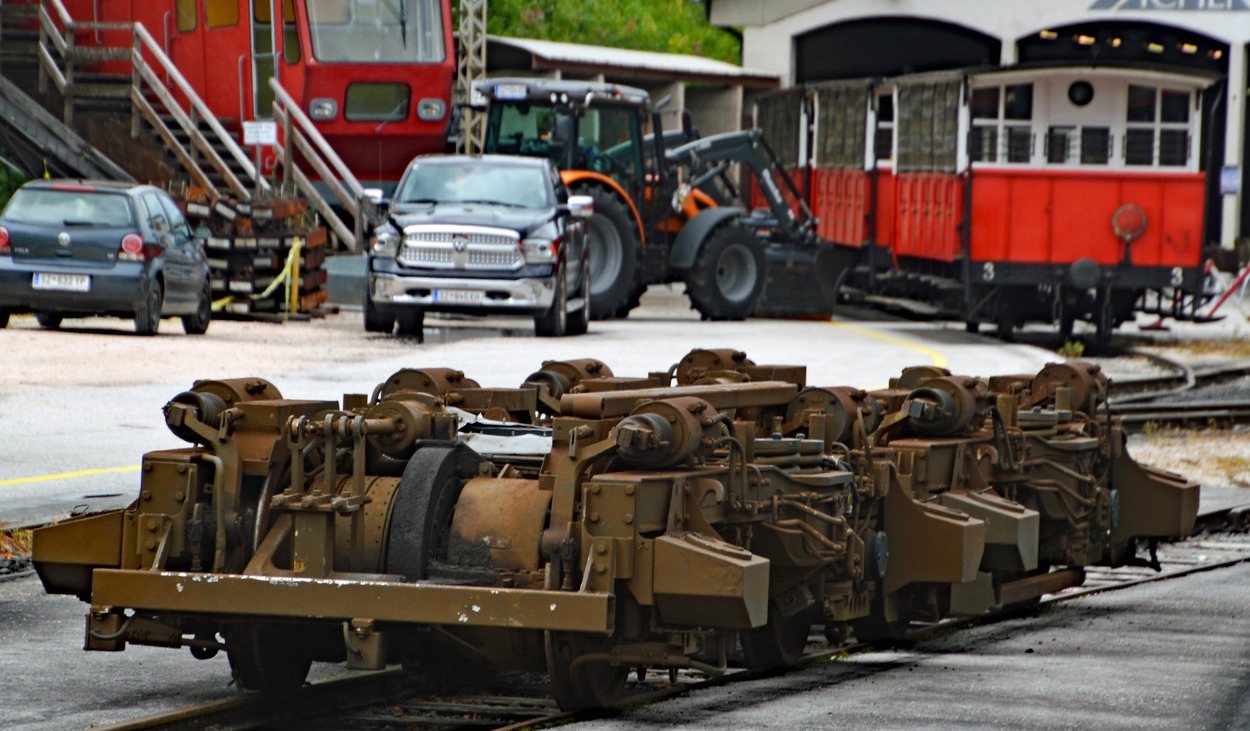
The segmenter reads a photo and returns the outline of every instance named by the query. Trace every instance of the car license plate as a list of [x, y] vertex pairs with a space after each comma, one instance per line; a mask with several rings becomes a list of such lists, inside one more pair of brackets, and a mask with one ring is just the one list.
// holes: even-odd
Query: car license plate
[[454, 290], [440, 289], [434, 291], [434, 301], [438, 303], [447, 304], [460, 304], [473, 305], [480, 304], [483, 300], [483, 292], [474, 290]]
[[87, 275], [56, 273], [46, 273], [38, 272], [33, 274], [32, 287], [36, 289], [81, 292], [89, 292], [91, 285], [91, 277]]

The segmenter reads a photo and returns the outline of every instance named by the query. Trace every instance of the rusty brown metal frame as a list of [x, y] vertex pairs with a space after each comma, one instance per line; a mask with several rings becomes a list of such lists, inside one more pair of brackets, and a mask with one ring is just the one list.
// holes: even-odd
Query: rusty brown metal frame
[[374, 621], [476, 627], [494, 627], [607, 634], [614, 632], [615, 595], [607, 593], [473, 587], [355, 580], [283, 578], [260, 576], [171, 572], [140, 572], [98, 568], [93, 574], [92, 612], [106, 612], [117, 606], [144, 612], [169, 612], [240, 617], [289, 617], [294, 614], [312, 619], [349, 621], [363, 617]]

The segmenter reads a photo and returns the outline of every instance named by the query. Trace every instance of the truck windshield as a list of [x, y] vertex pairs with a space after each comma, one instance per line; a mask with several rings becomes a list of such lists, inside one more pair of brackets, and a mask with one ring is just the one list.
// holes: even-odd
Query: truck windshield
[[306, 4], [313, 55], [322, 62], [373, 63], [431, 63], [444, 61], [445, 55], [441, 0], [307, 0]]
[[545, 208], [553, 205], [549, 193], [550, 186], [542, 169], [527, 167], [505, 167], [489, 165], [443, 165], [418, 163], [408, 170], [392, 203], [397, 204], [479, 202], [526, 208]]

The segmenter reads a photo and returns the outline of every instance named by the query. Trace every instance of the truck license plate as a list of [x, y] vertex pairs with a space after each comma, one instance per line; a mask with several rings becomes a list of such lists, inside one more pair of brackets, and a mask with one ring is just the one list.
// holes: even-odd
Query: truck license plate
[[91, 277], [87, 275], [37, 272], [33, 274], [32, 288], [42, 290], [52, 290], [82, 292], [90, 292], [91, 282]]
[[483, 300], [483, 292], [475, 290], [438, 289], [434, 291], [434, 301], [438, 303], [447, 304], [460, 304], [473, 305], [480, 304]]

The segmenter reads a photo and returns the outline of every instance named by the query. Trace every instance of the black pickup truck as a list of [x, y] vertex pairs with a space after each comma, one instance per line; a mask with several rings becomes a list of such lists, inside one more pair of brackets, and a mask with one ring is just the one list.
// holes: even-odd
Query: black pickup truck
[[594, 211], [590, 196], [570, 196], [553, 164], [548, 160], [510, 156], [437, 155], [414, 158], [396, 187], [383, 222], [376, 227], [368, 256], [367, 283], [364, 299], [365, 330], [421, 337], [424, 314], [428, 311], [480, 314], [521, 313], [532, 315], [539, 337], [585, 334], [589, 318], [588, 269], [584, 219]]

